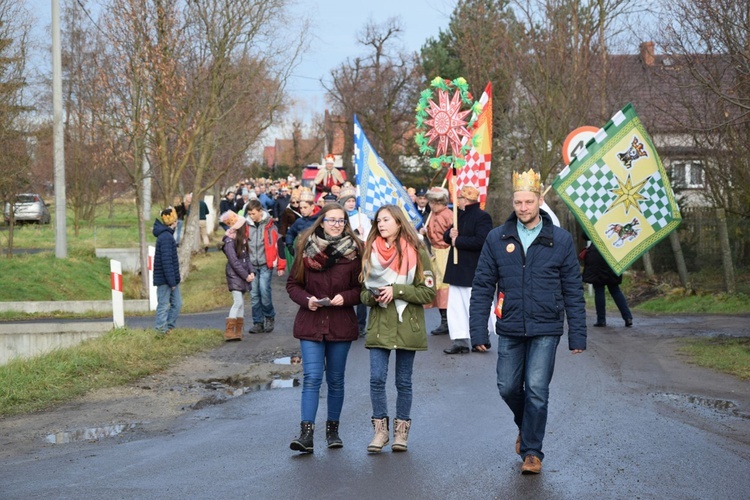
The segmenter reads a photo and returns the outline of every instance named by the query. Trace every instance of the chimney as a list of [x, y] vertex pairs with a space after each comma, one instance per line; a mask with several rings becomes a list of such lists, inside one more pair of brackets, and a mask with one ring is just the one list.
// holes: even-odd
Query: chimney
[[653, 66], [655, 61], [654, 51], [655, 43], [651, 41], [643, 42], [639, 45], [640, 50], [640, 56], [642, 61], [645, 66]]

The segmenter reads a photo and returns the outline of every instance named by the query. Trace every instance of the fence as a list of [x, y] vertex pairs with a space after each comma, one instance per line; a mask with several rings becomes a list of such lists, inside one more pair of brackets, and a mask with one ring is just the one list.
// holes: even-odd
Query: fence
[[[715, 208], [682, 208], [683, 223], [677, 228], [688, 271], [693, 272], [708, 268], [721, 268], [722, 260], [717, 213]], [[750, 219], [728, 214], [726, 218], [727, 228], [733, 264], [738, 268], [750, 268]], [[675, 270], [674, 257], [670, 243], [665, 239], [653, 248], [651, 252], [655, 270], [658, 272]]]

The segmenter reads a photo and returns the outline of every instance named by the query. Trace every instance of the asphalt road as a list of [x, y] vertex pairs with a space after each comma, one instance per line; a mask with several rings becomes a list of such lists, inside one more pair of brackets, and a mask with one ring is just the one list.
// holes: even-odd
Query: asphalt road
[[[44, 447], [0, 462], [0, 498], [177, 498], [270, 498], [395, 499], [538, 498], [562, 499], [599, 498], [750, 498], [750, 384], [686, 364], [673, 350], [681, 335], [750, 334], [748, 318], [716, 317], [637, 318], [635, 328], [589, 329], [589, 349], [582, 355], [570, 356], [565, 338], [561, 343], [552, 385], [543, 474], [535, 477], [519, 474], [520, 460], [513, 451], [516, 432], [510, 413], [500, 399], [494, 382], [495, 352], [448, 357], [441, 352], [451, 341], [445, 337], [429, 337], [430, 349], [416, 355], [412, 424], [408, 453], [367, 454], [366, 447], [371, 437], [368, 354], [361, 341], [353, 344], [347, 368], [347, 394], [340, 425], [344, 449], [328, 450], [324, 446], [325, 390], [321, 393], [315, 454], [302, 456], [288, 449], [288, 442], [298, 434], [300, 387], [255, 392], [181, 416], [168, 433], [131, 429], [114, 438]], [[190, 326], [199, 327], [202, 320], [215, 327], [223, 315], [190, 316]], [[437, 311], [428, 311], [429, 329], [437, 325]], [[389, 401], [392, 410], [396, 396], [390, 378]], [[286, 327], [276, 319], [279, 332]]]

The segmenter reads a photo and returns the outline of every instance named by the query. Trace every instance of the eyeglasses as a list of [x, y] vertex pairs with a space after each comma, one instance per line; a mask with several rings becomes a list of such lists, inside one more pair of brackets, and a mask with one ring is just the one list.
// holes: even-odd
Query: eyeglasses
[[344, 219], [334, 219], [324, 218], [323, 221], [333, 226], [341, 226], [346, 225], [346, 220]]

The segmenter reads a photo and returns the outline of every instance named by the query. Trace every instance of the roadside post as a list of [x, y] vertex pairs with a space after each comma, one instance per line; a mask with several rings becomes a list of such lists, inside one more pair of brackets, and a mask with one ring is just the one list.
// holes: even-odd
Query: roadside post
[[120, 328], [125, 326], [124, 317], [123, 284], [122, 269], [121, 262], [114, 260], [110, 260], [112, 297], [113, 305], [113, 324], [114, 328]]
[[149, 290], [149, 311], [155, 311], [158, 303], [157, 298], [157, 288], [154, 284], [154, 268], [155, 246], [148, 246], [148, 268]]

